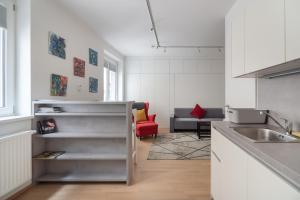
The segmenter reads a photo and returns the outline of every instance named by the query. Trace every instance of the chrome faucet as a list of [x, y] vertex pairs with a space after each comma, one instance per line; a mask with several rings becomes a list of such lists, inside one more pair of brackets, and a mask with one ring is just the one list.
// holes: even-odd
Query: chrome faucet
[[269, 113], [265, 111], [260, 111], [260, 115], [266, 114], [264, 115], [266, 115], [275, 122], [278, 126], [284, 130], [285, 130], [286, 134], [291, 135], [292, 133], [293, 123], [288, 120], [284, 118], [279, 118], [284, 121], [285, 125], [284, 126]]

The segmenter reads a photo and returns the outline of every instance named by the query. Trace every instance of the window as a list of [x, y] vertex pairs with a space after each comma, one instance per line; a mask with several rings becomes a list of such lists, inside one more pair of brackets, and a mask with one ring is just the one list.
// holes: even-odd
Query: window
[[104, 100], [107, 101], [116, 101], [117, 99], [117, 94], [118, 76], [118, 62], [108, 58], [105, 58], [104, 63]]
[[14, 5], [12, 0], [0, 0], [0, 114], [1, 116], [13, 114], [13, 109], [14, 101], [13, 103], [14, 85], [14, 11], [13, 7]]

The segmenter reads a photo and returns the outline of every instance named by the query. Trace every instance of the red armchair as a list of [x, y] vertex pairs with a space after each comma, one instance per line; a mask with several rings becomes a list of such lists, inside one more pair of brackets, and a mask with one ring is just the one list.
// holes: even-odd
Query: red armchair
[[144, 107], [147, 119], [147, 121], [144, 121], [136, 122], [136, 136], [140, 138], [147, 136], [153, 136], [157, 137], [158, 131], [158, 125], [159, 124], [155, 123], [156, 114], [150, 115], [148, 114], [149, 108], [149, 103], [147, 102], [144, 103], [145, 107]]

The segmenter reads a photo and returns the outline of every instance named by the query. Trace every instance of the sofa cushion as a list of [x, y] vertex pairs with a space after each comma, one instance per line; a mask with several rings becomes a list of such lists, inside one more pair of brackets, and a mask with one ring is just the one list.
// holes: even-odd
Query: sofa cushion
[[199, 118], [203, 118], [205, 115], [206, 111], [204, 109], [200, 108], [202, 107], [198, 104], [197, 103], [191, 113], [192, 116], [201, 119]]
[[175, 121], [180, 122], [196, 122], [201, 120], [197, 118], [196, 118], [175, 118]]
[[222, 121], [224, 119], [222, 118], [204, 118], [200, 119], [196, 118], [175, 118], [175, 121], [180, 122], [199, 122], [197, 121], [204, 122], [218, 121]]
[[[223, 108], [203, 108], [206, 110], [206, 114], [205, 114], [204, 118], [224, 118]], [[192, 117], [190, 113], [191, 113], [192, 109], [193, 108], [175, 108], [174, 113], [174, 117], [177, 118], [190, 118]]]
[[192, 109], [193, 108], [175, 108], [174, 112], [174, 116], [177, 118], [190, 118], [192, 117], [190, 113], [191, 113]]
[[224, 113], [222, 108], [206, 108], [206, 113], [205, 118], [222, 118], [223, 120], [224, 116]]
[[198, 120], [201, 122], [206, 122], [219, 121], [223, 121], [223, 118], [203, 118]]

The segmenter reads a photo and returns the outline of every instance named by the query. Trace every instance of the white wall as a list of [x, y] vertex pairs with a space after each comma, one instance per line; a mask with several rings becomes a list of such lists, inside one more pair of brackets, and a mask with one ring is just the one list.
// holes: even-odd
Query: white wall
[[219, 56], [198, 58], [163, 57], [159, 58], [151, 57], [130, 57], [126, 59], [125, 70], [126, 77], [125, 78], [125, 92], [127, 100], [144, 101], [150, 101], [150, 113], [157, 113], [157, 119], [161, 128], [169, 128], [169, 116], [174, 113], [174, 107], [192, 107], [197, 103], [204, 107], [223, 107], [225, 102], [224, 69], [224, 60], [223, 55]]
[[[119, 59], [121, 68], [123, 65], [123, 59], [122, 55], [107, 44], [88, 26], [83, 22], [78, 17], [55, 1], [51, 0], [32, 0], [32, 19], [31, 23], [32, 27], [31, 34], [32, 41], [31, 42], [32, 52], [31, 62], [32, 70], [32, 100], [39, 99], [58, 99], [81, 100], [103, 100], [103, 68], [104, 50], [108, 51], [113, 54]], [[51, 31], [56, 33], [66, 39], [66, 60], [53, 56], [48, 53], [48, 32]], [[53, 73], [63, 75], [68, 77], [68, 82], [67, 97], [54, 97], [50, 96], [50, 75]], [[86, 61], [86, 73], [85, 78], [75, 77], [73, 74], [73, 57], [78, 57]], [[91, 76], [99, 79], [99, 92], [96, 94], [89, 93], [88, 88], [89, 78]], [[88, 49], [91, 48], [97, 50], [99, 54], [97, 67], [89, 64], [88, 59]]]
[[231, 62], [232, 64], [231, 47], [231, 13], [230, 11], [226, 17], [225, 27], [225, 61], [226, 59], [225, 68], [225, 83], [226, 87], [225, 92], [225, 99], [226, 105], [229, 105], [230, 107], [239, 108], [255, 108], [256, 106], [256, 80], [252, 78], [249, 79], [245, 78], [232, 78], [232, 69]]

